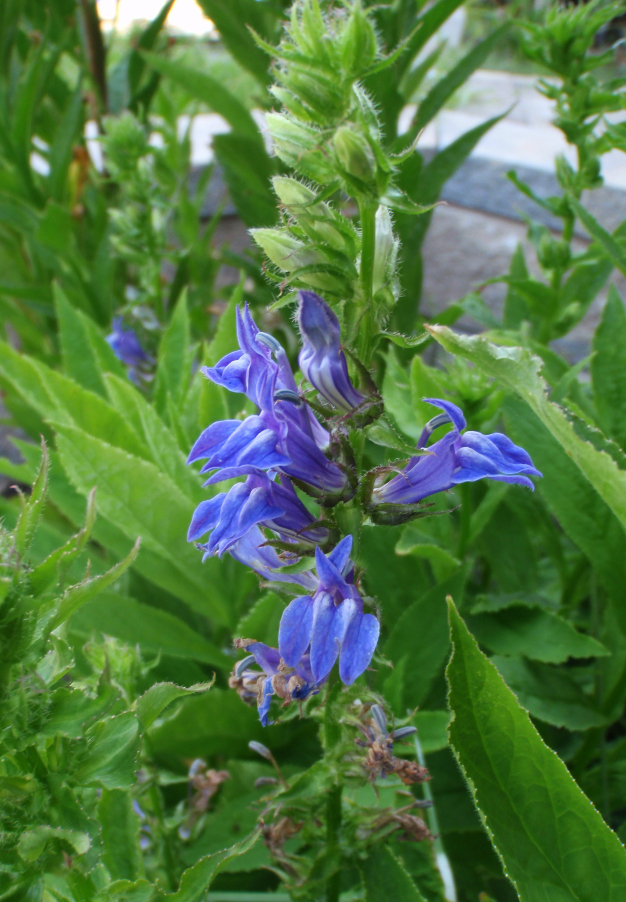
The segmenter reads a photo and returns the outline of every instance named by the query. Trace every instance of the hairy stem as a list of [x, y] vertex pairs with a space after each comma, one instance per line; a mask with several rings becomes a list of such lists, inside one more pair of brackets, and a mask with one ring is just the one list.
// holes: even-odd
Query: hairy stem
[[362, 298], [362, 312], [358, 319], [358, 355], [361, 361], [365, 366], [369, 365], [371, 359], [374, 324], [372, 305], [372, 291], [374, 267], [376, 241], [375, 234], [375, 219], [377, 204], [368, 199], [359, 199], [359, 207], [361, 227], [361, 252], [360, 275]]

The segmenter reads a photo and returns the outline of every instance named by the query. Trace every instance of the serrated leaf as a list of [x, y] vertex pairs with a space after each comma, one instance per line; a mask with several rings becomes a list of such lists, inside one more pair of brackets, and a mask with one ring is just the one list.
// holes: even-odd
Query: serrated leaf
[[201, 564], [201, 556], [193, 546], [186, 542], [186, 534], [193, 512], [193, 503], [184, 497], [173, 482], [152, 464], [128, 454], [72, 427], [57, 426], [57, 444], [63, 465], [73, 485], [85, 495], [94, 484], [98, 486], [97, 503], [99, 512], [131, 539], [141, 534], [144, 552], [151, 552], [155, 556], [146, 575], [184, 600], [195, 609], [223, 623], [229, 620], [226, 587], [220, 585], [225, 568], [216, 560]]
[[29, 863], [36, 861], [44, 851], [50, 840], [58, 840], [69, 844], [77, 855], [85, 854], [91, 846], [91, 841], [88, 835], [82, 832], [48, 826], [40, 826], [22, 834], [17, 845], [18, 851], [23, 860]]
[[229, 671], [232, 667], [232, 660], [224, 652], [193, 629], [183, 620], [166, 611], [117, 593], [104, 591], [93, 602], [86, 605], [71, 619], [70, 630], [82, 636], [89, 637], [95, 632], [116, 637], [133, 646], [137, 645], [150, 655], [160, 654], [183, 659], [190, 659]]
[[89, 743], [88, 750], [75, 778], [82, 783], [95, 783], [106, 789], [130, 789], [136, 782], [136, 763], [140, 745], [140, 728], [138, 719], [133, 712], [126, 712], [100, 721], [86, 733]]
[[250, 836], [231, 847], [203, 858], [183, 873], [178, 891], [173, 893], [160, 893], [158, 902], [200, 902], [206, 898], [206, 893], [214, 878], [228, 863], [249, 851], [256, 843], [260, 836], [260, 830], [256, 830]]
[[571, 623], [545, 608], [524, 606], [512, 606], [496, 613], [484, 613], [468, 617], [467, 626], [480, 643], [496, 654], [510, 656], [522, 655], [532, 660], [548, 663], [561, 663], [571, 658], [603, 657], [610, 654], [607, 648], [595, 639], [577, 631]]
[[213, 681], [194, 685], [188, 688], [165, 682], [154, 684], [141, 696], [137, 699], [134, 706], [138, 717], [144, 728], [149, 728], [173, 701], [186, 696], [208, 691], [215, 682], [215, 676]]
[[494, 667], [480, 651], [450, 601], [450, 622], [453, 653], [447, 670], [453, 719], [449, 730], [450, 740], [458, 760], [473, 790], [475, 801], [494, 845], [523, 902], [596, 902], [600, 899], [620, 900], [626, 897], [626, 852], [617, 838], [583, 794], [557, 755], [546, 746]]
[[113, 880], [124, 879], [132, 882], [143, 874], [143, 864], [139, 841], [140, 820], [133, 807], [133, 799], [128, 791], [117, 789], [102, 789], [97, 809], [97, 819], [100, 826], [103, 846], [103, 861]]
[[611, 284], [602, 317], [593, 338], [593, 347], [596, 352], [591, 363], [594, 397], [600, 423], [607, 436], [615, 438], [622, 448], [626, 448], [626, 316], [623, 303], [614, 285]]
[[454, 575], [431, 589], [406, 609], [395, 623], [384, 646], [384, 654], [397, 666], [404, 660], [403, 680], [404, 684], [404, 706], [411, 708], [421, 704], [425, 698], [449, 650], [449, 636], [445, 598], [452, 593], [461, 598], [466, 575], [465, 569], [461, 569]]
[[386, 845], [371, 848], [366, 859], [359, 864], [365, 889], [365, 902], [382, 902], [382, 900], [394, 900], [394, 902], [425, 902], [424, 898], [414, 884], [406, 869]]
[[563, 670], [543, 663], [528, 661], [522, 658], [511, 658], [495, 656], [492, 661], [522, 706], [534, 717], [558, 727], [565, 727], [570, 730], [584, 730], [605, 725], [606, 717], [594, 706], [593, 702]]
[[135, 544], [125, 559], [105, 573], [87, 580], [77, 585], [68, 588], [61, 599], [56, 611], [49, 623], [48, 628], [53, 629], [63, 623], [83, 605], [94, 597], [103, 589], [115, 582], [124, 573], [137, 557], [142, 539], [137, 537]]

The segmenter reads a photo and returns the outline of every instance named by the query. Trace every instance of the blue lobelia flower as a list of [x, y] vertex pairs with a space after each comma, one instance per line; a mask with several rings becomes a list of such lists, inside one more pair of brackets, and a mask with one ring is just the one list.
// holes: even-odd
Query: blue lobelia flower
[[128, 374], [131, 381], [137, 383], [141, 374], [141, 369], [147, 365], [154, 362], [153, 358], [144, 350], [135, 331], [131, 328], [124, 329], [122, 317], [113, 318], [112, 327], [112, 332], [107, 336], [106, 340], [119, 360], [128, 367]]
[[349, 413], [363, 404], [367, 398], [354, 388], [349, 377], [345, 355], [341, 347], [341, 334], [339, 322], [333, 311], [318, 295], [311, 291], [298, 291], [298, 323], [302, 339], [302, 348], [299, 355], [299, 365], [303, 374], [325, 400], [344, 413]]
[[188, 461], [207, 460], [201, 472], [219, 471], [208, 480], [208, 484], [260, 470], [270, 470], [283, 473], [312, 490], [313, 494], [344, 498], [352, 492], [347, 474], [324, 453], [329, 444], [330, 437], [298, 395], [294, 378], [284, 351], [273, 337], [259, 332], [246, 307], [243, 314], [237, 311], [237, 328], [241, 349], [226, 356], [214, 368], [203, 368], [204, 376], [233, 391], [243, 392], [259, 408], [259, 412], [243, 420], [224, 420], [211, 424], [200, 436], [192, 448]]
[[363, 613], [363, 602], [354, 583], [354, 565], [349, 556], [352, 546], [352, 535], [344, 538], [327, 557], [318, 546], [315, 550], [318, 584], [313, 596], [305, 595], [294, 599], [284, 611], [279, 628], [279, 651], [286, 665], [295, 667], [305, 654], [309, 655], [312, 674], [317, 681], [326, 679], [339, 656], [339, 676], [349, 686], [369, 665], [377, 643], [380, 625], [375, 615]]
[[283, 475], [280, 482], [274, 482], [263, 471], [255, 471], [242, 483], [235, 484], [227, 493], [221, 493], [208, 500], [201, 502], [194, 513], [187, 537], [190, 542], [196, 541], [210, 531], [210, 538], [203, 548], [208, 556], [217, 553], [220, 557], [253, 528], [260, 525], [270, 528], [284, 541], [312, 546], [327, 543], [329, 536], [328, 529], [312, 526], [314, 518], [299, 499], [288, 477]]
[[535, 489], [529, 475], [541, 477], [542, 473], [535, 468], [528, 453], [501, 433], [486, 435], [475, 431], [461, 432], [467, 426], [462, 411], [453, 403], [438, 399], [423, 399], [443, 411], [426, 424], [419, 441], [417, 447], [424, 448], [432, 432], [441, 425], [452, 423], [454, 429], [430, 447], [426, 455], [413, 457], [401, 472], [389, 481], [374, 488], [371, 499], [371, 504], [415, 504], [426, 497], [451, 488], [456, 485], [485, 478], [508, 483], [516, 483]]
[[[268, 718], [272, 696], [276, 695], [288, 702], [294, 700], [302, 701], [319, 691], [319, 687], [325, 680], [316, 680], [312, 673], [308, 656], [302, 657], [292, 669], [286, 667], [278, 650], [259, 642], [251, 642], [247, 640], [239, 640], [238, 647], [244, 648], [250, 655], [238, 662], [229, 681], [230, 686], [238, 691], [243, 700], [249, 702], [256, 701], [261, 724], [266, 727], [270, 722]], [[262, 673], [250, 668], [254, 662], [262, 669]]]

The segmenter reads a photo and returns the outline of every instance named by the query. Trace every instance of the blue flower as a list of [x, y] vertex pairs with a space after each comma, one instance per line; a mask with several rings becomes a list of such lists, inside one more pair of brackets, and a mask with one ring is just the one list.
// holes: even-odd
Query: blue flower
[[282, 475], [280, 483], [272, 481], [264, 472], [254, 471], [245, 482], [236, 484], [226, 493], [221, 493], [201, 503], [194, 513], [188, 533], [188, 542], [196, 541], [208, 532], [212, 533], [209, 540], [202, 548], [210, 555], [217, 553], [221, 556], [254, 527], [260, 525], [272, 529], [282, 540], [312, 546], [327, 543], [329, 536], [328, 528], [312, 527], [314, 518], [299, 499], [288, 478]]
[[[256, 701], [261, 724], [266, 727], [270, 722], [268, 718], [272, 696], [276, 695], [288, 702], [294, 700], [302, 701], [319, 691], [319, 687], [325, 680], [316, 680], [313, 675], [308, 657], [304, 656], [292, 669], [286, 667], [278, 650], [263, 643], [240, 639], [236, 644], [241, 648], [245, 648], [249, 655], [237, 664], [229, 681], [230, 686], [236, 689], [244, 700], [248, 702]], [[250, 669], [253, 663], [257, 664], [263, 672]]]
[[349, 377], [345, 355], [341, 348], [341, 335], [339, 322], [333, 311], [318, 295], [311, 291], [298, 291], [298, 323], [302, 339], [302, 348], [299, 355], [299, 365], [303, 374], [325, 400], [344, 413], [349, 413], [362, 405], [366, 401], [366, 397], [354, 388]]
[[339, 656], [339, 674], [342, 681], [349, 686], [368, 667], [377, 644], [380, 626], [375, 615], [363, 613], [363, 602], [354, 583], [354, 565], [349, 557], [352, 546], [352, 535], [344, 538], [327, 557], [317, 546], [315, 554], [318, 584], [313, 595], [305, 595], [294, 599], [284, 611], [279, 628], [279, 651], [286, 665], [295, 666], [305, 655], [309, 655], [312, 674], [317, 681], [326, 679]]
[[429, 448], [426, 455], [413, 457], [401, 472], [389, 481], [374, 488], [371, 499], [371, 504], [414, 504], [431, 495], [451, 488], [456, 485], [485, 478], [508, 483], [516, 483], [535, 489], [529, 475], [541, 477], [542, 473], [535, 468], [528, 453], [501, 433], [486, 435], [472, 431], [461, 433], [467, 424], [462, 412], [455, 404], [439, 399], [424, 399], [429, 403], [443, 411], [432, 419], [424, 428], [417, 447], [424, 448], [432, 432], [443, 424], [452, 423], [454, 429]]
[[128, 374], [132, 382], [138, 382], [141, 371], [146, 365], [154, 362], [152, 357], [144, 350], [133, 328], [124, 329], [122, 317], [113, 318], [112, 327], [112, 332], [107, 336], [106, 340], [119, 360], [129, 368]]
[[201, 472], [220, 471], [209, 479], [208, 484], [262, 470], [281, 472], [303, 485], [319, 496], [345, 498], [352, 492], [348, 477], [339, 465], [325, 455], [331, 438], [299, 396], [294, 378], [284, 351], [274, 338], [258, 331], [246, 306], [243, 315], [237, 310], [237, 330], [241, 348], [223, 358], [215, 367], [202, 369], [206, 377], [230, 390], [244, 393], [259, 408], [259, 412], [242, 420], [224, 420], [213, 423], [202, 433], [192, 448], [188, 461], [207, 460]]

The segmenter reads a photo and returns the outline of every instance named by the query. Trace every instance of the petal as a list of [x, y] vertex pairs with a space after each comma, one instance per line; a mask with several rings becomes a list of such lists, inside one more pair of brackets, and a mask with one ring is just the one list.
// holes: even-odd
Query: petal
[[350, 621], [341, 648], [339, 670], [341, 681], [347, 685], [351, 685], [369, 666], [377, 644], [380, 630], [380, 623], [373, 614], [363, 614], [358, 610]]
[[429, 398], [424, 398], [423, 401], [443, 410], [448, 416], [455, 429], [460, 433], [466, 426], [466, 421], [462, 410], [456, 405], [452, 403], [441, 399]]
[[272, 676], [277, 673], [280, 662], [280, 655], [278, 650], [263, 643], [256, 642], [247, 646], [246, 651], [254, 656], [256, 662], [268, 676]]
[[187, 541], [192, 542], [198, 539], [217, 525], [224, 500], [227, 496], [226, 493], [221, 493], [210, 499], [201, 502], [194, 512], [188, 532], [187, 537]]
[[350, 596], [350, 591], [341, 573], [332, 561], [322, 551], [318, 545], [315, 549], [315, 557], [317, 574], [320, 581], [320, 585], [325, 592], [330, 592], [334, 594], [339, 594], [342, 598]]
[[237, 426], [210, 458], [208, 466], [219, 466], [226, 462], [235, 462], [238, 455], [264, 430], [265, 426], [259, 415], [252, 415], [241, 421], [224, 421], [228, 422], [237, 422]]
[[352, 549], [353, 539], [352, 535], [346, 535], [328, 555], [328, 559], [337, 569], [342, 574], [343, 574], [349, 559], [350, 554]]
[[265, 429], [254, 438], [239, 454], [236, 461], [238, 465], [250, 465], [263, 469], [289, 465], [290, 459], [279, 451], [277, 447], [279, 438], [273, 430]]
[[274, 692], [271, 676], [263, 681], [263, 687], [261, 699], [258, 702], [258, 712], [261, 724], [264, 727], [271, 724], [268, 718], [271, 703], [271, 699]]
[[287, 607], [282, 615], [279, 627], [278, 642], [280, 654], [287, 666], [294, 667], [299, 663], [311, 640], [311, 636], [313, 620], [313, 600], [310, 596], [306, 595], [294, 599]]
[[341, 612], [346, 602], [336, 606], [328, 593], [324, 592], [319, 592], [314, 600], [314, 610], [311, 640], [311, 668], [316, 680], [324, 679], [330, 672], [338, 656], [341, 643], [344, 637], [347, 625], [345, 616], [346, 611]]
[[203, 431], [194, 444], [187, 459], [187, 463], [190, 464], [200, 459], [207, 458], [226, 442], [230, 437], [241, 425], [241, 421], [237, 420], [222, 420], [213, 423]]

